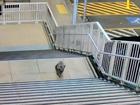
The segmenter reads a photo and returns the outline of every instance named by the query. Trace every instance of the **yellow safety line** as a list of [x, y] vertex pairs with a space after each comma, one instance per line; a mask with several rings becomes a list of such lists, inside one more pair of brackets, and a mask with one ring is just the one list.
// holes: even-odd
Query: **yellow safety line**
[[[124, 2], [119, 2], [121, 3], [117, 2], [113, 2], [112, 4], [111, 2], [111, 5], [115, 5], [113, 4], [120, 6], [122, 6], [120, 7], [126, 9], [125, 5], [126, 7], [126, 3]], [[130, 5], [134, 10], [134, 8], [139, 9], [139, 7], [135, 6], [133, 2], [132, 1]], [[110, 4], [110, 2], [106, 2], [106, 4]]]
[[[98, 15], [139, 15], [140, 13], [140, 8], [133, 3], [134, 2], [130, 3], [131, 7], [131, 9], [126, 9], [126, 2], [95, 2], [93, 3], [88, 3], [87, 6], [87, 14], [91, 15], [95, 15], [93, 14]], [[83, 3], [79, 3], [78, 8], [78, 12], [84, 10], [84, 5]], [[99, 12], [98, 14], [95, 12]], [[81, 13], [80, 15], [82, 15]]]
[[127, 5], [124, 3], [120, 3], [122, 4], [115, 3], [118, 4], [119, 6], [123, 6], [121, 7], [127, 10], [133, 10], [133, 9], [138, 10], [140, 9], [138, 6], [134, 5], [134, 3], [132, 1], [130, 5], [131, 7], [132, 8], [128, 9], [125, 7]]
[[[114, 12], [114, 10], [104, 6], [99, 5], [95, 7], [98, 7], [94, 9], [101, 8], [102, 8], [101, 11], [103, 8], [104, 11], [109, 12], [115, 14], [121, 14], [116, 12], [115, 13], [116, 9]], [[92, 8], [93, 7], [95, 6], [93, 5], [89, 6], [88, 4], [88, 6]]]
[[[107, 4], [108, 6], [112, 6], [112, 7], [116, 6], [124, 9], [127, 10], [125, 7], [126, 4], [122, 3], [118, 3], [114, 2], [113, 3], [107, 2], [105, 3], [101, 3], [97, 5], [103, 4]], [[132, 8], [135, 9], [140, 10], [140, 8], [135, 7], [135, 4], [134, 7], [132, 3]], [[132, 10], [132, 9], [131, 8], [131, 10]]]
[[[86, 5], [91, 4], [100, 5], [101, 4], [114, 5], [121, 6], [121, 8], [127, 9], [125, 8], [126, 4], [125, 2], [99, 2], [101, 3], [97, 2], [93, 2], [95, 3], [89, 3]], [[139, 9], [139, 7], [135, 5], [134, 5], [133, 1], [130, 5], [132, 6], [132, 9], [134, 7], [138, 9]], [[84, 7], [84, 4], [83, 3], [79, 3], [79, 5], [83, 5]], [[123, 6], [123, 7], [122, 8], [122, 6]]]
[[[128, 12], [131, 12], [134, 13], [132, 12], [136, 10], [128, 10], [124, 8], [120, 5], [113, 4], [109, 5], [104, 4], [100, 4], [100, 5], [104, 5], [115, 9], [116, 7], [116, 9]], [[137, 13], [140, 9], [136, 11]]]
[[64, 15], [67, 14], [67, 10], [65, 6], [63, 5], [65, 4], [57, 4], [56, 7], [59, 13]]
[[[96, 14], [100, 15], [107, 14], [105, 15], [110, 15], [112, 14], [110, 13], [105, 13], [107, 12], [101, 13], [99, 14], [98, 12], [104, 12], [102, 11], [98, 11], [97, 10], [97, 14], [94, 9], [94, 11], [90, 10], [87, 10], [88, 13], [89, 11], [92, 12], [91, 16], [93, 14], [98, 15]], [[125, 12], [123, 13], [119, 13], [119, 11], [115, 12], [112, 11], [113, 14], [112, 15], [124, 15], [125, 14], [127, 15], [129, 14], [127, 12], [126, 14]], [[135, 14], [135, 15], [139, 15], [136, 13], [134, 13], [132, 14], [130, 14], [129, 15], [134, 15]], [[84, 10], [82, 9], [81, 9], [82, 12]], [[80, 12], [80, 8], [79, 11]], [[109, 11], [108, 10], [108, 12], [109, 12]], [[110, 10], [110, 12], [111, 12], [111, 11]]]
[[[126, 14], [126, 12], [124, 12], [120, 10], [121, 11], [117, 10], [119, 8], [113, 9], [115, 8], [110, 8], [111, 6], [103, 4], [99, 5], [101, 6], [98, 5], [98, 8], [99, 7], [103, 9], [103, 10], [106, 9], [108, 13], [108, 11], [109, 11], [114, 14]], [[94, 6], [93, 4], [92, 6]], [[112, 11], [111, 12], [111, 10], [112, 10]], [[116, 11], [116, 12], [115, 13], [115, 11]], [[97, 7], [97, 6], [96, 6], [96, 7]]]
[[[132, 11], [139, 11], [140, 9], [140, 8], [135, 6], [135, 5], [132, 4], [131, 8], [129, 10], [125, 8], [125, 5], [127, 4], [119, 4], [118, 6], [125, 9], [125, 10]], [[115, 7], [115, 4], [111, 4], [114, 5]]]
[[[108, 4], [107, 7], [97, 6], [95, 8], [94, 5], [91, 6], [87, 5], [87, 7], [90, 7], [93, 8], [95, 10], [97, 8], [98, 9], [98, 7], [101, 7], [103, 9], [103, 8], [107, 8], [109, 12], [109, 10], [114, 10], [110, 12], [117, 11], [113, 9], [108, 8]], [[116, 8], [116, 9], [119, 9], [117, 12], [122, 12], [122, 11], [119, 11], [119, 10], [122, 10], [120, 8]], [[126, 12], [131, 12], [126, 10], [125, 10], [126, 12], [123, 12], [124, 13], [126, 14]], [[104, 5], [103, 3], [102, 5]], [[87, 10], [89, 10], [87, 9]], [[107, 10], [106, 10], [107, 11]], [[131, 13], [132, 13], [132, 12]]]
[[[109, 11], [111, 10], [107, 11], [103, 10], [105, 11], [101, 10], [98, 9], [98, 11], [96, 8], [92, 7], [90, 8], [89, 4], [87, 7], [87, 13], [90, 11], [92, 14], [100, 14], [98, 15], [103, 14], [108, 14], [108, 15], [114, 11]], [[84, 8], [80, 9], [78, 10], [84, 10], [82, 9]], [[117, 13], [113, 12], [115, 13], [113, 14], [119, 14]], [[96, 12], [97, 12], [98, 13], [96, 13]], [[110, 12], [110, 13], [109, 14], [109, 12]]]
[[[87, 7], [87, 13], [91, 12], [89, 13], [93, 14], [108, 14], [106, 12], [97, 10], [95, 9], [94, 11], [88, 8], [88, 5]], [[83, 10], [82, 8], [81, 10]], [[97, 12], [98, 13], [96, 13], [96, 12]]]
[[109, 14], [107, 15], [111, 14], [106, 12], [108, 11], [103, 11], [103, 10], [99, 8], [98, 10], [95, 8], [91, 6], [87, 5], [87, 12], [90, 11], [94, 14], [96, 14], [96, 12], [100, 12], [100, 14]]
[[140, 9], [139, 6], [138, 6], [133, 2], [131, 2], [133, 5], [139, 9]]
[[[106, 12], [103, 12], [102, 10], [97, 10], [97, 8], [95, 8], [94, 6], [89, 6], [89, 5], [87, 5], [87, 12], [89, 12], [90, 11], [90, 13], [96, 14], [97, 15], [97, 13], [96, 12], [100, 12], [101, 15], [103, 14], [101, 12], [103, 12], [103, 13], [108, 14]], [[119, 16], [120, 12], [124, 13], [122, 14], [123, 15], [123, 14], [128, 14], [129, 11], [128, 12], [126, 11], [127, 12], [117, 11], [116, 9], [115, 11], [113, 10], [113, 11], [111, 11], [112, 9], [109, 10], [108, 11], [106, 10], [108, 12], [114, 13], [115, 16], [117, 13]], [[83, 11], [83, 7], [82, 6], [79, 6], [79, 11]], [[136, 14], [136, 13], [133, 13], [133, 14]], [[115, 11], [117, 11], [116, 13]], [[98, 13], [98, 15], [100, 14]], [[110, 15], [110, 13], [108, 13]], [[107, 7], [104, 7], [107, 8]], [[90, 7], [91, 7], [91, 8]], [[93, 9], [93, 10], [92, 9]], [[104, 10], [105, 10], [105, 9]], [[113, 11], [114, 11], [114, 12]]]
[[[87, 14], [93, 15], [91, 14], [95, 14], [98, 15], [96, 14], [100, 15], [102, 13], [98, 13], [97, 11], [97, 13], [94, 11], [88, 10], [86, 14], [89, 15]], [[83, 9], [78, 8], [82, 11], [78, 11], [78, 13], [82, 13], [83, 16], [84, 12]]]

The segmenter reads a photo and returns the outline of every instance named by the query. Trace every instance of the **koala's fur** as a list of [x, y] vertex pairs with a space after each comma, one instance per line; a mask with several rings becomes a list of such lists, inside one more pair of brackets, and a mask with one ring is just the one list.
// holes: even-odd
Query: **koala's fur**
[[57, 76], [60, 77], [61, 77], [63, 72], [64, 72], [65, 66], [63, 62], [62, 61], [58, 62], [58, 63], [55, 67]]

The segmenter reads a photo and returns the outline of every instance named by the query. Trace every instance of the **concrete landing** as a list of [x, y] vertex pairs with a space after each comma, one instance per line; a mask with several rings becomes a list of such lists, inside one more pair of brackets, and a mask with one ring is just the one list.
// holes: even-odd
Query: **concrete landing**
[[[18, 82], [35, 81], [52, 80], [69, 79], [86, 78], [92, 78], [94, 77], [87, 62], [86, 58], [80, 57], [81, 58], [77, 57], [79, 58], [66, 58], [48, 59], [43, 59], [25, 60], [14, 60], [4, 61], [0, 61], [0, 83]], [[59, 61], [63, 61], [65, 63], [66, 67], [62, 78], [58, 78], [55, 71], [55, 66]]]
[[49, 41], [47, 35], [45, 35], [45, 33], [41, 25], [42, 24], [10, 24], [6, 25], [0, 25], [0, 52], [13, 51], [18, 51], [33, 50], [37, 50], [50, 49]]

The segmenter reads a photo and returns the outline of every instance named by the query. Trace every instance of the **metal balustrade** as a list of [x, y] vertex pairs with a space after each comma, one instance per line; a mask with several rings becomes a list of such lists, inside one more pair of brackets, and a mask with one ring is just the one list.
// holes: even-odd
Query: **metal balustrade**
[[101, 26], [98, 22], [86, 23], [85, 23], [74, 25], [63, 26], [57, 27], [58, 26], [48, 4], [43, 2], [37, 2], [33, 3], [6, 3], [6, 4], [2, 6], [2, 11], [0, 17], [0, 24], [17, 23], [32, 22], [36, 23], [41, 22], [45, 22], [47, 25], [52, 36], [56, 33], [56, 40], [55, 44], [56, 48], [61, 48], [70, 50], [74, 50], [79, 52], [83, 52], [87, 54], [89, 54], [93, 56], [103, 74], [107, 75], [109, 77], [114, 78], [121, 81], [122, 82], [131, 84], [136, 87], [140, 89], [140, 43], [136, 42], [115, 41], [111, 41], [110, 39]]
[[48, 35], [49, 33], [53, 39], [54, 40], [53, 32], [54, 33], [55, 33], [54, 31], [56, 27], [57, 26], [58, 26], [53, 14], [47, 2], [32, 2], [28, 3], [26, 2], [24, 3], [6, 3], [3, 5], [2, 6], [2, 10], [0, 14], [0, 24], [6, 24], [13, 23], [18, 24], [25, 23], [29, 22], [27, 23], [37, 23], [39, 22], [44, 23], [44, 27], [46, 31], [50, 30], [49, 31]]
[[135, 86], [138, 88], [140, 84], [140, 43], [136, 42], [120, 41], [113, 41], [109, 42], [110, 45], [107, 44], [109, 43], [106, 43], [106, 46], [108, 46], [104, 48], [104, 52], [101, 52], [101, 55], [103, 55], [102, 64], [101, 69], [105, 70], [105, 74], [112, 77], [117, 79], [121, 81], [121, 82], [125, 82]]
[[86, 54], [89, 54], [93, 56], [96, 62], [103, 74], [109, 77], [109, 78], [113, 78], [121, 81], [121, 83], [127, 83], [132, 85], [136, 87], [136, 89], [139, 89], [140, 87], [140, 43], [136, 42], [120, 41], [114, 41], [110, 40], [106, 33], [105, 33], [103, 29], [98, 22], [94, 22], [90, 23], [85, 23], [74, 25], [63, 26], [56, 28], [56, 43], [55, 41], [56, 48], [61, 48], [70, 50], [86, 52]]
[[14, 23], [32, 22], [35, 22], [46, 21], [47, 4], [45, 3], [41, 3], [41, 2], [39, 3], [7, 3], [3, 5], [2, 4], [2, 9], [0, 17], [0, 22], [1, 24]]
[[49, 30], [48, 35], [49, 33], [52, 38], [53, 42], [55, 41], [55, 37], [56, 37], [54, 33], [55, 33], [55, 30], [58, 25], [52, 12], [49, 5], [48, 4], [47, 2], [47, 9], [46, 16], [47, 14], [46, 21], [47, 22], [43, 22], [47, 25], [46, 29], [48, 27]]
[[[103, 50], [104, 46], [107, 41], [110, 41], [110, 39], [105, 32], [98, 22], [93, 22], [91, 23], [84, 23], [75, 25], [61, 26], [56, 28], [56, 40], [55, 44], [56, 48], [62, 48], [66, 49], [75, 50], [86, 52], [86, 54], [91, 54], [95, 57], [93, 58], [97, 58], [96, 61], [96, 62], [101, 62], [101, 57], [98, 52]], [[101, 63], [97, 63], [99, 64]]]
[[[2, 6], [2, 10], [0, 14], [1, 14], [0, 17], [0, 24], [17, 23], [21, 24], [19, 23], [30, 22], [36, 22], [34, 23], [43, 22], [48, 22], [46, 23], [50, 26], [49, 24], [51, 24], [51, 27], [50, 28], [57, 26], [56, 20], [55, 19], [47, 2], [32, 2], [28, 3], [26, 2], [24, 3], [6, 3], [3, 5]], [[51, 30], [53, 30], [52, 28]]]

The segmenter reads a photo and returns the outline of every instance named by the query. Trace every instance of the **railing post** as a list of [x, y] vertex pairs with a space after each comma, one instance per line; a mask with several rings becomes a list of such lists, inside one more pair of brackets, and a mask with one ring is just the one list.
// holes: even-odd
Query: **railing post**
[[73, 13], [73, 15], [72, 24], [76, 24], [77, 18], [77, 14], [78, 4], [79, 0], [74, 0]]
[[19, 13], [18, 12], [19, 19], [18, 24], [21, 24], [21, 4], [19, 4], [19, 8], [18, 11]]
[[2, 9], [3, 15], [2, 13], [3, 20], [3, 24], [6, 24], [6, 20], [5, 13], [5, 7], [4, 6], [6, 5], [2, 5]]
[[[93, 23], [90, 23], [90, 34], [89, 34], [91, 36], [93, 35], [93, 26], [94, 24]], [[91, 43], [93, 42], [89, 41], [89, 43], [87, 45], [89, 46], [87, 47], [87, 52], [93, 52], [91, 51], [92, 48], [91, 48]], [[88, 39], [87, 39], [88, 40]], [[94, 39], [93, 39], [94, 40]], [[87, 41], [88, 42], [88, 41]]]
[[46, 4], [51, 15], [52, 19], [57, 27], [58, 26], [59, 26], [57, 22], [53, 13], [48, 3], [46, 3]]
[[[109, 55], [111, 56], [109, 68], [109, 75], [112, 76], [113, 69], [114, 65], [115, 56], [113, 56]], [[117, 41], [115, 41], [112, 47], [112, 54], [115, 54], [116, 53]], [[109, 77], [109, 79], [110, 79], [110, 78]]]
[[[101, 67], [102, 66], [103, 54], [99, 54], [100, 59], [99, 60], [99, 66]], [[103, 40], [102, 44], [102, 48], [99, 50], [102, 52], [104, 52], [105, 42], [105, 40]]]
[[62, 48], [64, 48], [65, 42], [64, 43], [65, 38], [64, 40], [65, 37], [64, 34], [65, 36], [64, 30], [65, 32], [65, 27], [63, 25], [63, 35], [62, 33], [63, 37]]
[[[96, 35], [97, 33], [96, 37], [97, 43], [96, 44], [99, 50], [102, 51], [101, 45], [102, 46], [104, 42], [102, 39], [102, 38], [103, 37], [101, 32], [99, 26], [97, 30], [96, 31]], [[101, 64], [100, 59], [101, 57], [98, 51], [96, 55], [97, 57], [99, 67]], [[101, 36], [102, 36], [102, 37], [101, 37]]]
[[[121, 78], [122, 79], [121, 84], [123, 84], [123, 80], [124, 81], [126, 77], [126, 73], [128, 69], [127, 67], [128, 67], [129, 62], [129, 58], [124, 58], [125, 60], [123, 64], [125, 64], [123, 66]], [[128, 45], [125, 56], [129, 56], [131, 53], [132, 44], [128, 43]]]
[[86, 22], [86, 18], [87, 6], [87, 0], [84, 0], [84, 11], [83, 18], [83, 22]]
[[127, 0], [127, 1], [126, 5], [127, 4], [126, 8], [129, 9], [130, 9], [130, 0]]
[[[136, 91], [140, 91], [140, 74], [139, 77], [137, 84], [138, 84], [136, 88]], [[140, 72], [139, 71], [139, 73], [140, 73]]]
[[39, 6], [38, 7], [39, 4], [37, 2], [36, 7], [36, 14], [35, 23], [38, 23], [38, 18]]

